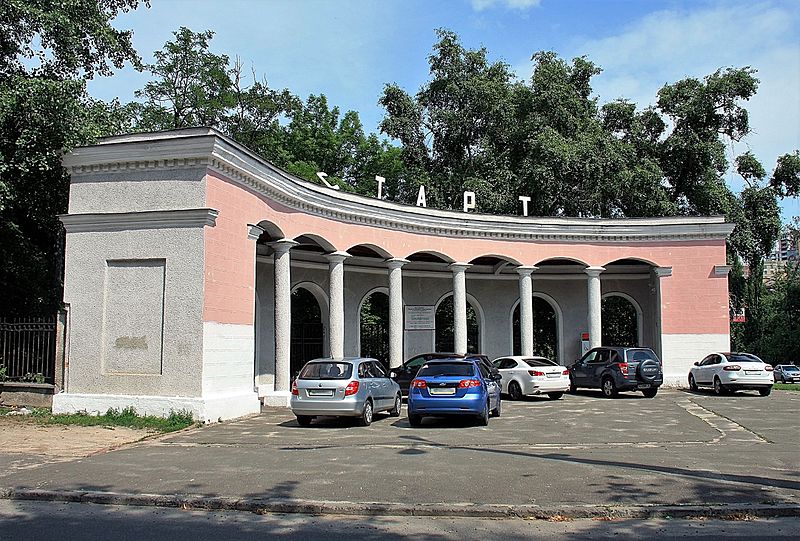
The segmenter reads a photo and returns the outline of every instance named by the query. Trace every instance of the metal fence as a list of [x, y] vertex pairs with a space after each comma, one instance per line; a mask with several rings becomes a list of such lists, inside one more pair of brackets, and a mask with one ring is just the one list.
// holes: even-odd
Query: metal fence
[[373, 324], [362, 324], [360, 329], [361, 333], [361, 356], [374, 358], [384, 363], [388, 368], [389, 354], [389, 337], [388, 326], [384, 322]]
[[37, 383], [54, 383], [57, 335], [57, 315], [42, 317], [0, 317], [0, 380]]

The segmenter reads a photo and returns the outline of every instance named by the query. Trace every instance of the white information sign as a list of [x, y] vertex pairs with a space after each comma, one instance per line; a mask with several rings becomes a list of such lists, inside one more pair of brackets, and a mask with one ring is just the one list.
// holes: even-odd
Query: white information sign
[[405, 330], [433, 330], [435, 327], [435, 306], [430, 306], [417, 305], [413, 306], [405, 306]]

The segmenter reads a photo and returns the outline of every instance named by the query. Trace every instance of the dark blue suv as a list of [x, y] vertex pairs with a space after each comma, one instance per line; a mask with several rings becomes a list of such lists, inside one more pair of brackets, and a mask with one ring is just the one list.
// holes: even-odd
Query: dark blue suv
[[663, 372], [661, 362], [653, 351], [648, 348], [614, 347], [600, 347], [589, 350], [579, 361], [569, 367], [570, 377], [570, 391], [573, 392], [579, 388], [600, 388], [605, 397], [615, 397], [619, 391], [641, 391], [645, 397], [652, 398], [656, 396], [658, 389], [663, 383]]

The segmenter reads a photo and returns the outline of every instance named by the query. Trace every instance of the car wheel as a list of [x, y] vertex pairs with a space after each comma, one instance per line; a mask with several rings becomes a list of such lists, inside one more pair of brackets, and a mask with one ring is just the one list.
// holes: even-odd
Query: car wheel
[[762, 396], [766, 396], [770, 395], [772, 388], [770, 387], [766, 388], [759, 389], [759, 394]]
[[691, 391], [698, 391], [698, 387], [694, 377], [691, 373], [688, 378], [689, 387]]
[[495, 409], [491, 411], [491, 416], [496, 417], [500, 417], [502, 408], [501, 404], [501, 400], [498, 396], [497, 404]]
[[575, 394], [576, 393], [578, 388], [574, 381], [574, 380], [571, 376], [570, 378], [570, 386], [569, 391], [571, 394]]
[[303, 427], [307, 427], [311, 425], [314, 416], [297, 415], [296, 418], [299, 425]]
[[415, 427], [416, 427], [420, 426], [421, 422], [421, 416], [412, 414], [408, 414], [408, 419], [410, 426]]
[[371, 401], [367, 400], [362, 411], [361, 415], [359, 419], [359, 424], [362, 426], [369, 426], [373, 419], [373, 406]]
[[601, 389], [604, 397], [609, 398], [614, 398], [617, 394], [617, 390], [614, 383], [612, 378], [607, 377], [602, 380]]
[[650, 389], [646, 389], [642, 391], [644, 397], [649, 398], [653, 398], [657, 395], [658, 389], [656, 388], [652, 388]]
[[719, 377], [715, 376], [713, 384], [713, 390], [716, 395], [721, 395], [725, 393], [726, 391], [725, 387], [721, 384], [721, 379], [720, 381]]
[[560, 399], [563, 395], [565, 393], [561, 392], [550, 392], [552, 393], [548, 393], [548, 397], [552, 400], [556, 400]]
[[397, 394], [395, 398], [394, 407], [389, 411], [390, 416], [395, 417], [399, 417], [401, 413], [402, 401], [401, 395]]
[[478, 418], [478, 424], [481, 426], [487, 426], [489, 422], [489, 406], [488, 399], [484, 406], [482, 414]]
[[520, 385], [515, 381], [511, 381], [508, 386], [508, 394], [512, 400], [518, 400], [522, 399], [522, 391]]

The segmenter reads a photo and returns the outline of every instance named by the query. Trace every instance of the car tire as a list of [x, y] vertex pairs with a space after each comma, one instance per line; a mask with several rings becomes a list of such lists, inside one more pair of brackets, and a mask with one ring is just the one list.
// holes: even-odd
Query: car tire
[[421, 425], [421, 420], [422, 420], [421, 416], [413, 414], [409, 414], [408, 417], [409, 425], [412, 427], [417, 427]]
[[369, 426], [373, 419], [373, 413], [374, 415], [373, 406], [371, 400], [367, 400], [359, 418], [359, 424], [362, 426]]
[[760, 396], [764, 397], [770, 395], [772, 388], [770, 387], [766, 388], [759, 389], [759, 392]]
[[714, 394], [718, 395], [718, 396], [722, 395], [726, 393], [726, 389], [724, 385], [723, 386], [719, 377], [715, 376], [713, 383], [713, 388]]
[[603, 378], [601, 384], [601, 390], [604, 397], [608, 398], [612, 398], [617, 396], [618, 392], [612, 378], [607, 376], [608, 377]]
[[548, 395], [549, 399], [553, 400], [557, 400], [561, 398], [562, 397], [564, 393], [562, 392], [550, 392], [552, 393], [548, 393]]
[[515, 381], [511, 381], [508, 386], [508, 391], [509, 397], [513, 400], [521, 400], [523, 396], [521, 388], [519, 384]]
[[306, 427], [310, 426], [314, 417], [312, 416], [298, 415], [296, 416], [297, 422], [301, 427]]
[[570, 386], [569, 391], [571, 394], [575, 394], [576, 393], [578, 388], [574, 381], [574, 380], [570, 375]]
[[484, 406], [482, 414], [478, 418], [478, 422], [479, 426], [487, 426], [489, 422], [489, 405], [488, 399]]
[[402, 399], [400, 394], [396, 394], [394, 405], [390, 412], [389, 411], [390, 416], [394, 417], [398, 417], [401, 415]]
[[642, 390], [643, 396], [646, 398], [653, 398], [657, 395], [658, 389], [656, 388], [650, 388], [652, 389], [648, 389]]
[[495, 409], [493, 409], [490, 413], [492, 417], [500, 417], [501, 415], [502, 409], [501, 402], [502, 404], [500, 397], [498, 397], [497, 405]]
[[694, 377], [691, 373], [688, 378], [689, 389], [695, 392], [699, 390]]

